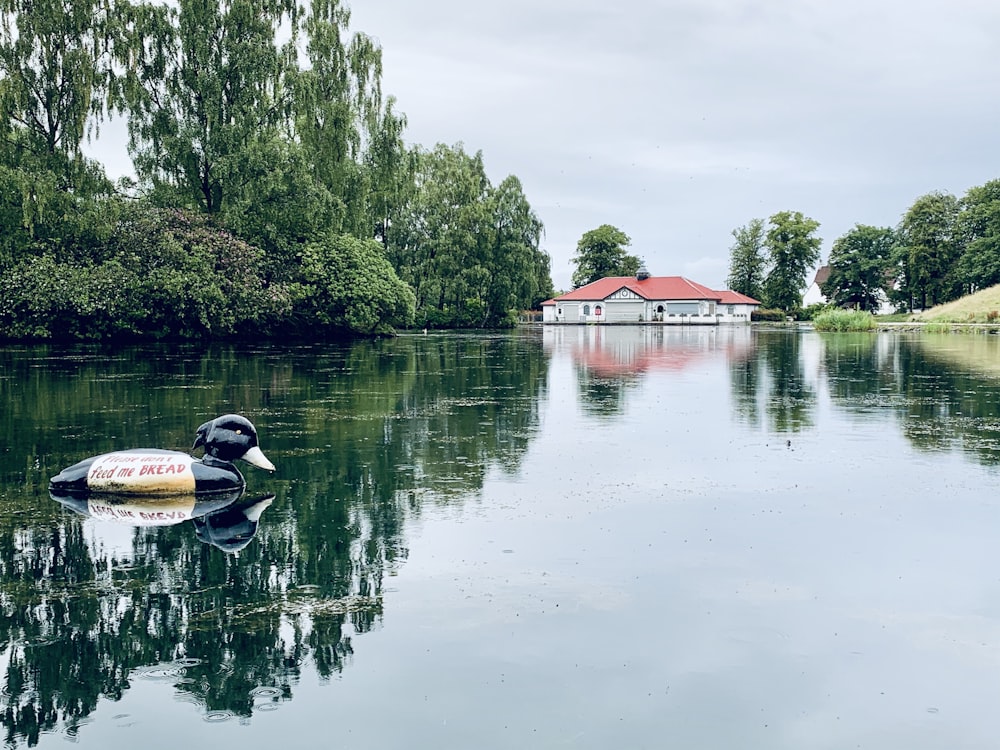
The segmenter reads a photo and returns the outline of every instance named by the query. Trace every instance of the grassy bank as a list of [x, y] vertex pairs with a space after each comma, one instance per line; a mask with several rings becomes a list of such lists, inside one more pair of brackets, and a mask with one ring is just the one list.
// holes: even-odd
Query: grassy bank
[[936, 306], [914, 316], [912, 320], [933, 324], [947, 324], [951, 323], [966, 324], [972, 323], [989, 324], [1000, 324], [1000, 284], [944, 304]]

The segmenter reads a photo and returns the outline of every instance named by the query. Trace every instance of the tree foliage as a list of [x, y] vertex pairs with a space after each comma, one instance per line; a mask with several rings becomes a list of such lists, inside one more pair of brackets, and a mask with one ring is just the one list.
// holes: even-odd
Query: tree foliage
[[413, 291], [398, 278], [394, 270], [383, 255], [381, 246], [375, 240], [362, 240], [346, 235], [334, 235], [311, 243], [304, 248], [302, 282], [298, 288], [296, 310], [299, 319], [312, 329], [312, 335], [321, 332], [367, 334], [388, 333], [396, 327], [408, 327], [413, 321], [415, 302]]
[[806, 279], [809, 271], [819, 260], [821, 239], [814, 235], [820, 224], [800, 212], [782, 211], [770, 217], [765, 243], [768, 250], [770, 267], [764, 282], [764, 301], [767, 306], [787, 310], [795, 309], [801, 306], [802, 294], [806, 287]]
[[486, 174], [481, 152], [469, 156], [460, 144], [450, 147], [440, 144], [431, 151], [415, 151], [416, 186], [389, 229], [387, 244], [391, 260], [403, 279], [411, 285], [416, 293], [417, 321], [434, 326], [492, 327], [513, 325], [517, 311], [534, 306], [551, 293], [547, 256], [538, 248], [543, 227], [524, 196], [520, 181], [511, 175], [493, 188]]
[[283, 24], [295, 22], [297, 9], [292, 0], [223, 0], [214, 4], [198, 0], [180, 0], [176, 5], [142, 4], [131, 6], [128, 43], [120, 50], [128, 75], [125, 91], [129, 115], [130, 148], [138, 176], [166, 194], [163, 200], [198, 208], [208, 213], [219, 213], [242, 189], [258, 181], [266, 167], [265, 153], [284, 121], [288, 105], [284, 81], [293, 69], [293, 41], [279, 48], [276, 35]]
[[172, 210], [132, 206], [123, 210], [100, 253], [75, 252], [70, 248], [53, 249], [21, 259], [0, 276], [0, 282], [7, 291], [0, 312], [0, 322], [10, 338], [96, 339], [147, 336], [162, 338], [246, 335], [272, 326], [291, 309], [287, 291], [280, 287], [269, 287], [264, 278], [265, 257], [257, 248], [212, 225], [205, 217]]
[[602, 278], [613, 276], [633, 276], [639, 271], [640, 261], [638, 257], [627, 253], [626, 249], [632, 242], [624, 232], [611, 225], [605, 224], [583, 234], [578, 242], [574, 262], [576, 267], [571, 280], [575, 289]]
[[[542, 227], [515, 176], [491, 186], [479, 154], [469, 158], [460, 148], [408, 149], [403, 140], [406, 119], [382, 92], [382, 51], [372, 37], [349, 31], [350, 13], [340, 0], [253, 0], [106, 1], [0, 0], [0, 271], [13, 290], [0, 314], [17, 321], [6, 336], [240, 336], [247, 330], [376, 333], [412, 321], [415, 304], [405, 286], [409, 282], [420, 297], [423, 323], [487, 327], [512, 324], [517, 312], [552, 295], [548, 256], [539, 249]], [[138, 199], [126, 209], [100, 167], [81, 156], [80, 140], [111, 112], [126, 114]], [[247, 269], [237, 285], [219, 254], [226, 250]], [[142, 234], [131, 239], [140, 250], [126, 249], [129, 231]], [[102, 278], [121, 282], [106, 292]]]
[[830, 274], [822, 287], [823, 294], [831, 303], [839, 307], [850, 308], [871, 312], [878, 310], [885, 295], [896, 238], [892, 228], [857, 225], [834, 242], [829, 259]]
[[958, 262], [957, 272], [970, 293], [1000, 283], [1000, 180], [993, 180], [983, 185], [971, 188], [960, 202], [960, 210], [957, 220], [958, 233], [963, 246], [962, 256]]
[[747, 225], [733, 230], [734, 243], [730, 251], [730, 267], [727, 283], [729, 288], [755, 299], [760, 299], [763, 294], [763, 286], [767, 265], [764, 241], [765, 237], [763, 219], [753, 219]]
[[962, 284], [955, 265], [961, 254], [961, 244], [957, 229], [958, 201], [952, 194], [936, 192], [919, 197], [902, 218], [898, 230], [899, 241], [896, 252], [896, 262], [899, 293], [908, 303], [909, 310], [916, 305], [922, 309], [954, 299], [961, 294]]

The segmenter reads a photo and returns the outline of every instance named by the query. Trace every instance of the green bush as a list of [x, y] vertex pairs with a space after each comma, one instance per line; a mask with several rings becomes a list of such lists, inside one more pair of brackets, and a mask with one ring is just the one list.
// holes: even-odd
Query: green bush
[[414, 317], [415, 297], [408, 285], [401, 281], [382, 253], [382, 246], [374, 240], [362, 240], [346, 235], [336, 235], [307, 245], [301, 255], [301, 279], [296, 304], [296, 317], [307, 324], [312, 332], [367, 334], [390, 333], [394, 328], [411, 326]]
[[785, 311], [778, 309], [759, 308], [751, 313], [751, 321], [770, 322], [782, 322], [786, 320], [786, 315]]
[[11, 339], [101, 339], [127, 337], [166, 338], [228, 337], [266, 332], [292, 309], [287, 288], [266, 283], [264, 252], [215, 227], [204, 217], [148, 207], [125, 209], [106, 243], [89, 255], [71, 244], [22, 257], [0, 275], [0, 283], [5, 291], [0, 309], [1, 336]]
[[818, 314], [813, 320], [815, 331], [834, 331], [838, 332], [853, 331], [870, 331], [876, 328], [875, 318], [870, 312], [864, 311], [837, 309], [829, 309]]
[[815, 303], [797, 311], [796, 315], [796, 319], [806, 321], [810, 321], [815, 320], [816, 317], [822, 313], [835, 308], [826, 303]]

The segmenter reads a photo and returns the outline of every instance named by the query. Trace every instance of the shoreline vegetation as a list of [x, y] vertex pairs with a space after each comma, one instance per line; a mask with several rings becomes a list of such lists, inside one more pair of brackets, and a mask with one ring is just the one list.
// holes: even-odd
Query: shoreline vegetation
[[[516, 325], [518, 310], [534, 308], [553, 295], [549, 256], [540, 246], [544, 229], [515, 174], [491, 182], [481, 152], [468, 153], [461, 142], [428, 148], [404, 142], [407, 119], [382, 84], [383, 52], [376, 38], [352, 28], [349, 9], [341, 3], [156, 3], [143, 0], [74, 0], [70, 14], [62, 3], [11, 0], [0, 17], [0, 341], [100, 341], [290, 339], [324, 340], [379, 336], [414, 328], [504, 328]], [[131, 163], [131, 175], [112, 183], [102, 162], [87, 157], [81, 145], [111, 118], [123, 120], [128, 136], [104, 150], [105, 160]]]
[[816, 331], [922, 331], [928, 333], [1000, 333], [1000, 285], [996, 285], [918, 313], [903, 313], [885, 316], [877, 316], [864, 311], [837, 309], [826, 309], [815, 314], [812, 319]]

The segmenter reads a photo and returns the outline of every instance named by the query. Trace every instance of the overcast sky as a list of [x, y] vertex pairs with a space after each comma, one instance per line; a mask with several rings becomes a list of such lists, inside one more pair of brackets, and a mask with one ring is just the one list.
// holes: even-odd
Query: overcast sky
[[960, 196], [969, 188], [1000, 176], [997, 156], [1000, 133], [1000, 3], [990, 0], [511, 0], [487, 4], [457, 0], [352, 0], [352, 28], [374, 37], [384, 49], [383, 88], [408, 118], [407, 143], [427, 146], [462, 142], [469, 153], [481, 150], [493, 185], [514, 173], [546, 229], [542, 247], [551, 255], [555, 288], [568, 290], [576, 244], [584, 232], [608, 222], [632, 237], [631, 252], [643, 258], [653, 275], [682, 275], [716, 289], [725, 286], [733, 229], [783, 210], [799, 211], [820, 222], [824, 261], [834, 240], [858, 223], [893, 227], [917, 197], [939, 189]]
[[893, 226], [918, 196], [940, 189], [961, 196], [969, 188], [1000, 176], [1000, 3], [990, 0], [513, 0], [487, 4], [456, 0], [353, 0], [352, 27], [378, 39], [384, 51], [384, 87], [408, 118], [407, 141], [412, 144], [463, 143], [468, 152], [482, 151], [492, 184], [514, 173], [546, 229], [543, 246], [551, 256], [555, 287], [568, 289], [576, 243], [584, 232], [608, 222], [632, 237], [631, 252], [644, 259], [654, 275], [683, 275], [714, 288], [725, 285], [733, 229], [782, 210], [800, 211], [819, 222], [825, 260], [833, 241], [858, 223]]

